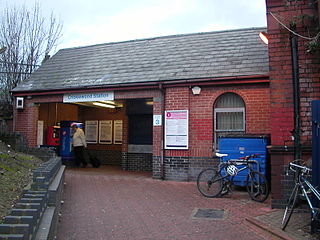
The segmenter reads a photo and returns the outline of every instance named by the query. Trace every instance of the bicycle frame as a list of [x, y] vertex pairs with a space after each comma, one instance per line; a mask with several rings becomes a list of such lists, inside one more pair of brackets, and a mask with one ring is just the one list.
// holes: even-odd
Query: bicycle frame
[[[252, 166], [250, 165], [253, 163], [255, 163], [257, 166], [257, 170], [259, 173], [259, 165], [258, 161], [254, 160], [243, 160], [235, 159], [231, 159], [226, 162], [220, 163], [218, 170], [220, 174], [227, 164], [228, 165], [233, 164], [237, 166], [245, 165], [241, 168], [238, 168], [238, 173], [243, 171], [247, 169], [249, 169], [249, 171], [254, 171]], [[234, 177], [228, 174], [222, 174], [223, 177], [221, 178], [224, 179], [228, 177]]]
[[307, 179], [303, 178], [305, 177], [300, 175], [299, 184], [302, 190], [303, 194], [305, 197], [311, 210], [312, 214], [312, 220], [314, 220], [314, 216], [315, 218], [317, 212], [317, 208], [314, 207], [310, 198], [303, 184], [305, 183], [311, 191], [317, 198], [320, 202], [320, 194]]
[[[315, 207], [312, 200], [316, 200], [320, 201], [320, 194], [316, 188], [309, 182], [307, 178], [312, 170], [312, 169], [302, 165], [291, 162], [288, 169], [295, 173], [295, 184], [290, 196], [286, 207], [284, 213], [281, 226], [282, 230], [285, 229], [289, 221], [294, 210], [296, 204], [299, 200], [301, 194], [306, 200], [311, 211], [311, 227], [315, 224], [320, 220], [317, 218], [320, 209]], [[308, 195], [309, 191], [316, 197], [313, 199]], [[310, 231], [313, 231], [313, 226]], [[294, 161], [299, 161], [298, 159]]]
[[[254, 160], [250, 160], [250, 158], [255, 157], [260, 154], [252, 154], [239, 159], [230, 159], [226, 161], [221, 161], [219, 165], [217, 170], [210, 168], [205, 169], [200, 172], [197, 178], [197, 187], [200, 193], [206, 197], [210, 197], [210, 198], [222, 196], [232, 190], [231, 188], [237, 180], [234, 179], [235, 176], [238, 176], [239, 172], [243, 172], [247, 169], [249, 170], [240, 176], [239, 177], [241, 186], [245, 186], [249, 195], [251, 199], [258, 202], [262, 202], [266, 200], [269, 194], [269, 189], [267, 180], [265, 176], [260, 172], [259, 165], [258, 161]], [[219, 154], [218, 157], [228, 156], [225, 154]]]

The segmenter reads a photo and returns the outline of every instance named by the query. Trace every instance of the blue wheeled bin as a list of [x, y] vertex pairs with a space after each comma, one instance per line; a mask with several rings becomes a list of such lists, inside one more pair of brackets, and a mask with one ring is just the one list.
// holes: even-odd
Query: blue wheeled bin
[[[219, 144], [219, 152], [224, 154], [228, 154], [228, 156], [222, 158], [222, 161], [226, 161], [230, 159], [238, 159], [246, 156], [252, 154], [259, 154], [258, 158], [252, 158], [249, 160], [255, 160], [260, 164], [253, 164], [254, 169], [260, 172], [267, 177], [267, 151], [268, 137], [264, 136], [249, 136], [245, 135], [243, 136], [232, 136], [220, 137], [218, 138]], [[246, 186], [246, 181], [248, 170], [245, 170], [238, 173], [233, 179], [234, 185], [242, 186]]]

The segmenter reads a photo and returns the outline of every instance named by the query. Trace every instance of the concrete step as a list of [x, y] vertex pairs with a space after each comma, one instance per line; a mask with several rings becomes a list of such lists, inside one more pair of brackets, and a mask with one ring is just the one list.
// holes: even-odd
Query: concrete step
[[42, 207], [40, 203], [24, 203], [18, 202], [17, 204], [16, 202], [15, 208], [20, 209], [35, 209], [39, 210], [43, 208]]
[[0, 234], [23, 234], [25, 236], [29, 236], [30, 230], [30, 225], [28, 224], [0, 224]]
[[45, 198], [46, 196], [46, 194], [38, 193], [26, 193], [21, 197], [26, 198]]
[[15, 208], [11, 209], [11, 214], [9, 215], [18, 216], [33, 216], [35, 218], [39, 218], [40, 216], [41, 211], [37, 209], [22, 209]]
[[0, 239], [11, 240], [25, 240], [25, 238], [23, 234], [0, 234]]
[[13, 216], [9, 215], [4, 218], [4, 223], [7, 224], [24, 224], [35, 225], [36, 221], [36, 219], [32, 216]]
[[44, 198], [33, 198], [29, 197], [31, 198], [23, 198], [19, 199], [19, 202], [30, 203], [42, 203], [44, 200]]

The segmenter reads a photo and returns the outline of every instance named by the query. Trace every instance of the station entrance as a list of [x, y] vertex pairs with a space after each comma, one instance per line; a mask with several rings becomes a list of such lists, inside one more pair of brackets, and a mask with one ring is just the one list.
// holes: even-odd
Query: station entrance
[[98, 158], [102, 165], [108, 165], [121, 166], [123, 170], [140, 171], [152, 171], [152, 167], [153, 113], [153, 102], [152, 98], [145, 98], [141, 99], [136, 99], [105, 101], [80, 102], [64, 103], [59, 102], [49, 103], [39, 103], [37, 144], [40, 146], [53, 148], [62, 159], [66, 165], [73, 165], [73, 156], [71, 144], [71, 137], [72, 133], [70, 127], [72, 122], [80, 123], [85, 133], [87, 142], [87, 149], [91, 156]]

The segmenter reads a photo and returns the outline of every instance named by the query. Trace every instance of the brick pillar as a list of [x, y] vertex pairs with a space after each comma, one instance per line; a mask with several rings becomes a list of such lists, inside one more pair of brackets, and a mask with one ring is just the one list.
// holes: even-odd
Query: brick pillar
[[128, 137], [129, 133], [128, 124], [128, 118], [126, 115], [125, 118], [123, 120], [123, 134], [121, 150], [122, 152], [122, 169], [128, 170]]
[[161, 115], [161, 117], [162, 121], [161, 126], [153, 126], [153, 153], [152, 166], [153, 178], [157, 178], [158, 179], [162, 177], [163, 157], [163, 150], [162, 152], [163, 144], [163, 137], [164, 121], [163, 117], [164, 117], [163, 113], [164, 109], [163, 102], [163, 97], [161, 94], [158, 96], [153, 98], [153, 115]]
[[[270, 149], [272, 180], [271, 186], [272, 202], [273, 206], [278, 206], [285, 202], [286, 196], [286, 186], [283, 171], [287, 164], [294, 159], [294, 153], [292, 133], [294, 129], [294, 110], [293, 87], [292, 61], [290, 39], [291, 34], [282, 24], [290, 28], [291, 24], [295, 23], [295, 32], [302, 36], [311, 37], [316, 35], [318, 23], [311, 17], [317, 15], [318, 9], [307, 0], [297, 1], [267, 0], [267, 17], [269, 41], [270, 90], [271, 110], [270, 118], [271, 128], [271, 145]], [[320, 86], [319, 82], [320, 72], [320, 67], [319, 50], [314, 52], [310, 52], [308, 47], [311, 41], [295, 35], [298, 43], [298, 61], [300, 104], [300, 120], [301, 127], [300, 136], [303, 153], [302, 158], [306, 160], [311, 156], [311, 101], [320, 97]]]
[[31, 98], [31, 100], [24, 98], [24, 108], [22, 109], [14, 109], [15, 120], [14, 127], [14, 131], [20, 133], [27, 140], [28, 146], [33, 147], [37, 146], [37, 128], [38, 114], [39, 110], [38, 109], [38, 105], [33, 102]]

